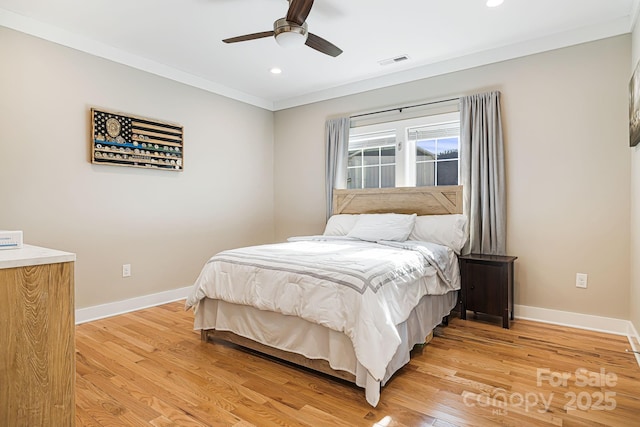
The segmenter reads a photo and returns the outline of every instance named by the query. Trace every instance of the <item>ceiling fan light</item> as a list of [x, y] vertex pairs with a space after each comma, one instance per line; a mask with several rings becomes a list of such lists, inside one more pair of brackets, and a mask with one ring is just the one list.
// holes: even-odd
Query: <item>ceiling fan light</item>
[[487, 0], [487, 4], [486, 2], [487, 7], [496, 7], [502, 4], [504, 0]]
[[305, 44], [308, 35], [295, 32], [291, 31], [289, 32], [283, 32], [275, 36], [276, 42], [281, 46], [287, 48], [292, 48], [301, 46]]
[[278, 19], [274, 24], [274, 31], [276, 42], [281, 46], [287, 48], [299, 47], [305, 44], [308, 35], [307, 24], [298, 25], [295, 23], [287, 21], [286, 18]]

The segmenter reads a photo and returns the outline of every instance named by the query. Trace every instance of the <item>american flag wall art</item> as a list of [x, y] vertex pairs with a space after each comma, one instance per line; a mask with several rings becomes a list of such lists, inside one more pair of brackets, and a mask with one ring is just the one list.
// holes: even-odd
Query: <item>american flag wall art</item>
[[184, 166], [183, 155], [183, 127], [177, 124], [126, 114], [96, 108], [92, 108], [91, 163], [98, 164], [182, 171]]

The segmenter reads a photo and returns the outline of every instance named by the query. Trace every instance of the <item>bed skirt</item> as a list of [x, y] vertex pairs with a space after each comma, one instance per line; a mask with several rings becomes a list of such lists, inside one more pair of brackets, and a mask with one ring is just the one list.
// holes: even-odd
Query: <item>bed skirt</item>
[[406, 321], [396, 326], [402, 342], [387, 367], [385, 376], [382, 381], [376, 381], [357, 360], [351, 341], [345, 334], [294, 316], [288, 316], [273, 312], [260, 310], [255, 308], [206, 298], [201, 300], [195, 310], [194, 328], [198, 330], [214, 329], [220, 331], [227, 331], [270, 347], [298, 354], [310, 359], [319, 359], [327, 361], [332, 369], [347, 372], [354, 376], [356, 385], [365, 388], [367, 401], [375, 407], [379, 401], [380, 389], [396, 371], [409, 362], [411, 349], [417, 344], [424, 343], [425, 339], [457, 303], [458, 291], [453, 291], [444, 295], [424, 296]]

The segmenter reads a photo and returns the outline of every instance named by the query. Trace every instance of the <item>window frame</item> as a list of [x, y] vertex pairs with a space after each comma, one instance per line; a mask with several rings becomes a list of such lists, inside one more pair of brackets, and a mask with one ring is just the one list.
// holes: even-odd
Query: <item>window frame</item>
[[[416, 140], [409, 140], [409, 132], [414, 129], [432, 126], [436, 127], [440, 125], [450, 128], [452, 123], [458, 123], [458, 144], [460, 143], [460, 134], [459, 130], [460, 116], [460, 111], [440, 112], [407, 119], [387, 121], [380, 123], [368, 124], [350, 128], [348, 153], [352, 151], [352, 143], [359, 139], [365, 139], [369, 135], [395, 133], [395, 187], [416, 187], [417, 175]], [[458, 145], [458, 182], [460, 182], [460, 145]]]

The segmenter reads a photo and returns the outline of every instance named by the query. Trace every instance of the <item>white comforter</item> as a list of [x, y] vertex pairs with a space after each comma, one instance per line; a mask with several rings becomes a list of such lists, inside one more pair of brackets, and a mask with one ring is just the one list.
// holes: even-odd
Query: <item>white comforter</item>
[[[460, 288], [457, 259], [452, 249], [437, 244], [422, 242], [381, 242], [373, 243], [350, 239], [312, 236], [292, 239], [286, 243], [257, 246], [225, 251], [214, 256], [205, 264], [186, 303], [187, 307], [197, 306], [198, 301], [206, 297], [299, 317], [344, 333], [351, 339], [357, 359], [378, 382], [384, 377], [386, 368], [401, 341], [395, 326], [405, 321], [412, 310], [424, 295], [441, 295]], [[435, 274], [442, 280], [435, 280]]]

